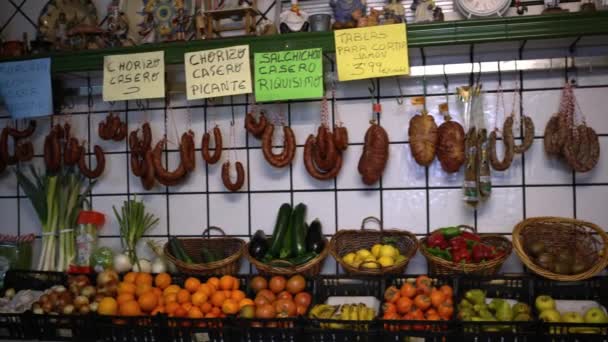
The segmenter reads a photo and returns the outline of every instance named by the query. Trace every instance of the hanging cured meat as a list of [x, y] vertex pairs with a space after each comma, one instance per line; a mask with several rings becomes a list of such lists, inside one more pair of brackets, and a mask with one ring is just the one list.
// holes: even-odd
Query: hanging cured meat
[[388, 135], [384, 128], [373, 122], [366, 132], [364, 143], [363, 151], [358, 164], [358, 170], [362, 177], [362, 181], [367, 185], [371, 185], [375, 183], [379, 180], [383, 173], [387, 163], [389, 155], [389, 140]]
[[433, 116], [429, 115], [427, 111], [422, 111], [422, 113], [414, 116], [410, 121], [408, 132], [411, 151], [417, 163], [422, 166], [429, 166], [435, 157], [436, 149], [438, 142], [437, 126], [434, 120]]
[[445, 122], [441, 124], [437, 130], [438, 138], [437, 149], [436, 154], [443, 170], [450, 173], [457, 172], [465, 161], [465, 136], [463, 127], [458, 122], [452, 121], [448, 114]]

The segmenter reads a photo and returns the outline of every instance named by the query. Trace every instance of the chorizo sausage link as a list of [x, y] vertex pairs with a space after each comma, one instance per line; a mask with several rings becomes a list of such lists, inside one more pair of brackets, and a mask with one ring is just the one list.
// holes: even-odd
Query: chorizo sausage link
[[346, 128], [342, 126], [338, 126], [334, 128], [333, 136], [334, 134], [334, 143], [337, 149], [341, 151], [343, 151], [347, 149], [348, 145], [348, 132]]
[[138, 136], [138, 132], [139, 130], [138, 129], [133, 131], [129, 134], [129, 146], [131, 151], [140, 151], [140, 146], [141, 142]]
[[117, 141], [115, 142], [121, 141], [126, 138], [128, 131], [128, 124], [125, 122], [120, 122], [119, 128], [118, 129], [114, 135], [113, 134], [112, 140]]
[[21, 162], [25, 162], [29, 161], [33, 158], [34, 152], [34, 150], [33, 145], [31, 141], [21, 141], [23, 142], [19, 142], [15, 150], [17, 159]]
[[66, 141], [63, 156], [65, 166], [70, 166], [74, 165], [78, 163], [81, 157], [81, 148], [79, 143], [76, 138], [71, 137], [67, 143]]
[[92, 179], [99, 177], [103, 172], [105, 168], [105, 157], [103, 149], [98, 145], [94, 145], [94, 151], [96, 159], [96, 168], [91, 170], [86, 163], [86, 149], [81, 146], [81, 150], [80, 157], [78, 164], [81, 173], [87, 178]]
[[9, 127], [5, 127], [0, 134], [0, 158], [4, 163], [8, 165], [12, 165], [16, 164], [18, 160], [16, 156], [10, 154], [8, 146], [9, 131]]
[[315, 147], [315, 139], [313, 135], [310, 135], [307, 139], [304, 148], [304, 161], [307, 172], [314, 178], [320, 180], [327, 180], [335, 178], [338, 174], [341, 169], [342, 163], [342, 157], [340, 153], [337, 153], [335, 162], [333, 168], [326, 171], [319, 170], [314, 163], [313, 155], [313, 151]]
[[52, 130], [45, 138], [44, 147], [44, 159], [47, 170], [54, 172], [58, 171], [61, 166], [61, 150], [56, 130]]
[[154, 167], [156, 178], [160, 183], [168, 186], [172, 186], [177, 184], [187, 173], [182, 160], [180, 162], [177, 168], [173, 171], [169, 171], [163, 167], [162, 162], [162, 151], [166, 143], [166, 139], [161, 139], [156, 145], [153, 152], [153, 159]]
[[207, 132], [203, 135], [201, 151], [204, 160], [209, 164], [215, 164], [220, 160], [222, 152], [223, 147], [222, 136], [220, 128], [217, 125], [213, 130], [214, 137], [215, 143], [214, 152], [212, 156], [209, 151], [210, 138], [210, 134]]
[[265, 113], [261, 113], [257, 121], [252, 113], [247, 113], [245, 119], [245, 127], [247, 131], [257, 138], [261, 138], [268, 124], [268, 122], [264, 114]]
[[11, 128], [9, 129], [9, 133], [12, 137], [17, 138], [26, 138], [30, 137], [34, 133], [36, 129], [37, 123], [35, 120], [30, 120], [28, 124], [28, 127], [23, 130], [19, 130], [15, 128]]
[[389, 140], [388, 135], [384, 128], [374, 123], [368, 128], [365, 137], [365, 141], [362, 154], [359, 161], [358, 169], [362, 177], [363, 182], [368, 185], [371, 185], [378, 181], [382, 175], [387, 163], [389, 155]]
[[325, 157], [322, 157], [322, 150], [320, 146], [322, 139], [318, 135], [314, 142], [312, 154], [313, 159], [317, 167], [322, 170], [327, 171], [333, 169], [335, 165], [337, 160], [337, 155], [341, 153], [335, 147], [333, 134], [331, 132], [327, 132], [324, 134], [325, 140]]
[[231, 180], [230, 173], [230, 162], [226, 161], [222, 166], [222, 180], [225, 187], [230, 191], [235, 192], [239, 190], [243, 186], [245, 178], [245, 172], [242, 163], [238, 161], [234, 164], [237, 172], [237, 178], [234, 184]]
[[153, 159], [153, 154], [151, 150], [145, 150], [143, 157], [143, 168], [145, 172], [140, 177], [143, 187], [147, 190], [151, 190], [154, 186], [156, 181], [155, 178], [155, 171]]
[[141, 144], [142, 149], [145, 150], [150, 150], [152, 145], [152, 133], [150, 124], [147, 122], [142, 125], [142, 134], [143, 138]]
[[141, 177], [145, 175], [146, 171], [145, 152], [143, 154], [138, 152], [132, 151], [130, 155], [130, 167], [133, 174], [134, 175], [138, 177]]
[[316, 144], [316, 155], [322, 159], [326, 159], [329, 151], [328, 150], [329, 146], [328, 145], [328, 138], [329, 132], [328, 128], [324, 125], [320, 125], [317, 131]]
[[262, 149], [265, 159], [273, 166], [279, 168], [285, 167], [291, 163], [295, 155], [296, 146], [295, 137], [292, 129], [287, 126], [283, 126], [284, 138], [284, 144], [283, 149], [280, 154], [275, 154], [272, 150], [273, 144], [272, 146], [273, 141], [274, 125], [268, 124], [265, 130], [262, 139]]
[[190, 131], [183, 133], [181, 138], [180, 151], [180, 157], [182, 160], [187, 171], [189, 172], [194, 170], [196, 165], [195, 156], [194, 136], [194, 132], [190, 130]]
[[502, 160], [498, 157], [496, 149], [497, 137], [496, 131], [491, 131], [489, 138], [489, 143], [488, 150], [490, 163], [493, 169], [499, 171], [503, 171], [509, 168], [513, 160], [514, 154], [514, 140], [512, 128], [513, 126], [513, 117], [508, 117], [503, 124], [503, 135], [504, 151], [504, 155]]
[[514, 144], [514, 152], [518, 154], [524, 153], [529, 149], [533, 142], [534, 138], [534, 133], [535, 129], [534, 124], [531, 117], [527, 116], [522, 117], [523, 131], [523, 141], [521, 145]]

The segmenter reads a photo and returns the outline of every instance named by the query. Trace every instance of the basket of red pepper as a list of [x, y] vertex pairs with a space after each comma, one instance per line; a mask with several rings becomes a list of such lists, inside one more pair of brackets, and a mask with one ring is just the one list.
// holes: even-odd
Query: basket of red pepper
[[422, 239], [420, 245], [421, 252], [427, 260], [430, 273], [438, 275], [461, 274], [471, 274], [488, 276], [496, 274], [512, 250], [512, 243], [504, 236], [492, 234], [478, 234], [474, 228], [465, 225], [441, 228], [434, 231], [428, 236]]

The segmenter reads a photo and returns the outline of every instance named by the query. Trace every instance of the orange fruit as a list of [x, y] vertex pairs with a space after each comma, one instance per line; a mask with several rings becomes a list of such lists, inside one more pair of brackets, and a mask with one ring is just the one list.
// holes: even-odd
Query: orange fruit
[[163, 314], [165, 313], [165, 309], [164, 306], [158, 306], [152, 310], [150, 314], [151, 315], [153, 316], [159, 314]]
[[190, 302], [186, 302], [182, 304], [181, 303], [181, 307], [185, 309], [187, 311], [189, 311], [194, 305]]
[[168, 303], [165, 307], [165, 312], [170, 315], [173, 315], [176, 309], [180, 307], [181, 307], [178, 303], [174, 302], [170, 302], [172, 303]]
[[205, 313], [205, 318], [217, 318], [218, 316], [217, 314], [210, 312], [206, 314]]
[[219, 290], [220, 284], [220, 282], [219, 278], [215, 277], [212, 277], [207, 280], [207, 283], [213, 285], [217, 291], [218, 288]]
[[152, 289], [151, 285], [149, 284], [142, 283], [137, 285], [135, 294], [139, 297], [140, 296], [147, 292], [151, 291]]
[[208, 298], [207, 294], [204, 293], [199, 291], [200, 292], [196, 292], [191, 296], [191, 300], [194, 305], [199, 306], [206, 302]]
[[234, 279], [233, 277], [228, 275], [225, 275], [221, 277], [219, 281], [219, 285], [220, 289], [225, 290], [232, 290], [234, 281]]
[[204, 283], [206, 284], [201, 284], [197, 291], [198, 292], [202, 292], [206, 294], [209, 298], [215, 291], [215, 288], [211, 285]]
[[135, 284], [136, 278], [138, 273], [136, 272], [129, 272], [124, 276], [123, 281], [127, 283]]
[[233, 290], [231, 294], [230, 298], [234, 300], [238, 303], [239, 302], [246, 297], [245, 293], [243, 291], [239, 290]]
[[188, 277], [190, 278], [187, 278], [184, 284], [184, 288], [188, 290], [191, 293], [193, 293], [197, 291], [201, 284], [200, 280], [196, 278], [192, 277]]
[[231, 314], [235, 314], [238, 312], [239, 308], [238, 303], [235, 301], [231, 299], [226, 299], [222, 305], [222, 312], [228, 315]]
[[226, 298], [223, 291], [218, 291], [213, 294], [211, 298], [211, 304], [217, 307], [221, 307]]
[[175, 293], [169, 293], [163, 297], [163, 301], [166, 303], [178, 302], [177, 301], [177, 294]]
[[175, 317], [186, 317], [188, 313], [188, 311], [184, 309], [184, 308], [180, 306], [173, 313]]
[[171, 276], [167, 273], [159, 273], [155, 278], [154, 282], [156, 287], [157, 287], [163, 290], [169, 286], [171, 285], [172, 280]]
[[243, 308], [244, 307], [249, 305], [251, 306], [255, 306], [255, 305], [254, 301], [249, 298], [243, 298], [238, 302], [239, 304], [239, 309]]
[[232, 291], [230, 290], [224, 290], [223, 292], [225, 297], [228, 299], [229, 297], [230, 299], [232, 295]]
[[207, 302], [201, 306], [201, 309], [204, 314], [208, 313], [212, 310], [212, 306], [211, 303]]
[[117, 292], [119, 295], [124, 293], [135, 294], [136, 290], [136, 285], [132, 283], [126, 282], [122, 282], [118, 284]]
[[151, 291], [149, 291], [141, 295], [138, 299], [138, 303], [140, 307], [143, 311], [148, 312], [152, 311], [158, 304], [158, 299], [156, 295]]
[[119, 306], [119, 314], [123, 316], [138, 316], [142, 314], [139, 304], [135, 301], [133, 299], [132, 301], [128, 301]]
[[217, 316], [219, 316], [221, 313], [221, 311], [219, 307], [213, 307], [211, 311], [211, 313]]
[[120, 305], [125, 302], [130, 301], [135, 299], [133, 294], [129, 293], [122, 293], [118, 295], [116, 299], [117, 304]]
[[169, 286], [163, 290], [163, 293], [165, 296], [170, 293], [177, 293], [182, 289], [177, 285], [171, 285]]
[[239, 290], [240, 284], [240, 282], [238, 278], [234, 277], [233, 278], [233, 285], [232, 290]]
[[190, 318], [198, 319], [199, 318], [203, 318], [204, 316], [202, 312], [198, 307], [194, 306], [188, 311], [188, 315], [186, 315]]
[[153, 281], [153, 280], [152, 276], [148, 273], [138, 273], [135, 279], [135, 284], [138, 285], [142, 284], [146, 284], [150, 285], [151, 288]]
[[177, 294], [177, 302], [181, 304], [190, 301], [190, 293], [187, 291], [189, 290], [181, 289]]
[[117, 301], [113, 298], [109, 297], [104, 297], [99, 303], [97, 312], [101, 315], [117, 315], [118, 305]]
[[153, 293], [158, 297], [162, 297], [163, 294], [161, 289], [157, 287], [153, 287], [152, 290]]

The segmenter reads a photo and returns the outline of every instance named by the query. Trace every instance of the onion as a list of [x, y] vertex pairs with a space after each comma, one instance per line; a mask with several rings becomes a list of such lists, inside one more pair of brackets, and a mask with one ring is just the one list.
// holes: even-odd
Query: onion
[[110, 270], [106, 270], [98, 274], [97, 279], [97, 286], [100, 287], [106, 286], [108, 284], [112, 282], [118, 282], [118, 274], [115, 272]]
[[128, 256], [124, 254], [116, 254], [113, 261], [115, 271], [119, 273], [123, 273], [131, 270], [133, 266], [131, 265], [130, 260]]
[[62, 311], [64, 315], [69, 315], [73, 313], [74, 313], [75, 308], [74, 305], [70, 305], [72, 304], [65, 306]]
[[80, 294], [88, 298], [95, 296], [96, 292], [96, 288], [90, 285], [89, 285], [87, 286], [86, 286], [82, 289]]
[[146, 259], [139, 259], [138, 261], [134, 263], [132, 270], [135, 272], [149, 273], [152, 272], [152, 266], [150, 262]]
[[153, 262], [151, 268], [152, 273], [157, 274], [166, 272], [166, 265], [163, 259], [161, 258], [156, 258]]
[[97, 311], [99, 304], [98, 302], [94, 302], [90, 304], [89, 303], [89, 307], [90, 311], [95, 312]]
[[16, 295], [15, 290], [14, 288], [10, 288], [6, 290], [4, 296], [9, 299], [11, 299]]
[[74, 299], [74, 303], [75, 307], [79, 309], [84, 306], [88, 306], [89, 304], [89, 300], [87, 297], [83, 296], [79, 296]]
[[79, 311], [80, 314], [85, 315], [89, 313], [91, 311], [89, 305], [85, 305], [85, 306], [80, 307], [78, 311]]

